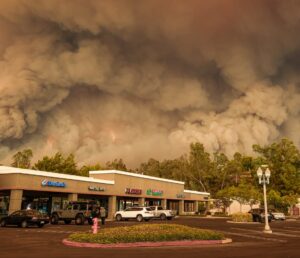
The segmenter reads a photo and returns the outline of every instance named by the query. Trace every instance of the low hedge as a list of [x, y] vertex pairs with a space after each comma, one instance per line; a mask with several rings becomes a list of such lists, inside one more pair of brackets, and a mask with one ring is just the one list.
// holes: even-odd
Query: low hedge
[[244, 213], [238, 212], [240, 213], [235, 213], [231, 215], [232, 219], [232, 221], [237, 222], [250, 222], [254, 221], [252, 219], [252, 215], [248, 213]]
[[87, 233], [76, 233], [72, 234], [67, 238], [72, 241], [91, 243], [109, 244], [114, 243], [122, 243], [145, 242], [174, 241], [179, 240], [219, 240], [224, 239], [224, 235], [220, 233], [208, 230], [199, 229], [181, 225], [173, 224], [152, 224], [148, 225], [139, 225], [110, 228], [100, 229], [97, 234]]

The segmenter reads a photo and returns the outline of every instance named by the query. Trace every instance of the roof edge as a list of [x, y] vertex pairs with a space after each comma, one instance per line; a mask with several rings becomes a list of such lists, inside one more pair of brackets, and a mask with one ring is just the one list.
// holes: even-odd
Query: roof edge
[[140, 174], [129, 172], [117, 170], [103, 170], [99, 171], [90, 171], [89, 174], [92, 175], [110, 174], [117, 174], [129, 176], [142, 178], [147, 179], [155, 180], [160, 181], [174, 183], [184, 185], [185, 183], [185, 182], [173, 180], [172, 179], [168, 179], [156, 177]]

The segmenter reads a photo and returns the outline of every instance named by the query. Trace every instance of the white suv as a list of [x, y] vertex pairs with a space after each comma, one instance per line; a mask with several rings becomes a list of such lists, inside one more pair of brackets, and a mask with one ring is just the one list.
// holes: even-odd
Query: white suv
[[119, 211], [115, 213], [115, 217], [117, 221], [120, 221], [124, 219], [126, 220], [131, 219], [135, 219], [139, 222], [144, 221], [142, 220], [148, 221], [154, 217], [154, 216], [151, 209], [148, 207], [131, 207], [121, 211]]

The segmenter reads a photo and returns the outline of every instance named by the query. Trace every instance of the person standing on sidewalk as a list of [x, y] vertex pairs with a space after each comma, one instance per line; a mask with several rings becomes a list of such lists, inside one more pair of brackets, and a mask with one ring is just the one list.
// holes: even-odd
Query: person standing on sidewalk
[[104, 225], [105, 224], [106, 214], [106, 209], [104, 207], [100, 207], [100, 212], [101, 224]]

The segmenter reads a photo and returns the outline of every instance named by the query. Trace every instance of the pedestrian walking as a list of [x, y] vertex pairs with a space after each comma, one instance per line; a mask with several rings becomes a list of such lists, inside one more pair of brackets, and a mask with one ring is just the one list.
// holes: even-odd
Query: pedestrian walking
[[104, 225], [105, 224], [106, 214], [106, 209], [104, 207], [100, 207], [100, 212], [101, 224]]

